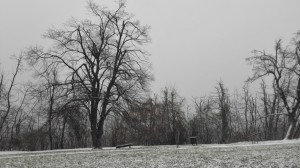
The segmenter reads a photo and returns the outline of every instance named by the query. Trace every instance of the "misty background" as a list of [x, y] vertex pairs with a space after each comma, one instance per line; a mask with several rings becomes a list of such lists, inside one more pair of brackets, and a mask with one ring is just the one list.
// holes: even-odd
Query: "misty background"
[[[221, 79], [229, 90], [239, 89], [243, 86], [247, 76], [251, 76], [251, 66], [247, 65], [245, 58], [252, 56], [251, 51], [255, 49], [260, 50], [273, 51], [275, 40], [282, 38], [286, 45], [300, 28], [299, 18], [300, 14], [299, 8], [300, 1], [296, 0], [283, 1], [279, 0], [254, 0], [250, 1], [230, 0], [226, 1], [218, 0], [202, 1], [196, 0], [183, 1], [177, 0], [152, 1], [140, 0], [127, 0], [126, 7], [127, 11], [134, 14], [136, 19], [140, 20], [142, 24], [151, 25], [150, 35], [152, 42], [146, 48], [151, 55], [149, 60], [152, 64], [155, 80], [151, 85], [152, 92], [159, 92], [164, 86], [174, 86], [182, 96], [189, 98], [196, 96], [208, 94], [213, 90], [217, 82]], [[23, 50], [32, 45], [50, 45], [41, 36], [51, 27], [59, 27], [72, 17], [82, 19], [87, 17], [86, 1], [78, 0], [54, 0], [50, 1], [28, 0], [24, 1], [18, 0], [0, 0], [0, 44], [1, 48], [0, 52], [1, 72], [11, 73], [15, 66], [9, 56], [17, 55]], [[116, 5], [115, 1], [102, 0], [96, 2], [113, 9]], [[28, 74], [21, 77], [26, 79], [31, 76]]]

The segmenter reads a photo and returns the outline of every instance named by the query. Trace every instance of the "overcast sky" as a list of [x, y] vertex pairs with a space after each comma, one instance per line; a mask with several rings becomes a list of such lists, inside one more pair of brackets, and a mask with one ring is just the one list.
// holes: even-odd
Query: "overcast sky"
[[[150, 35], [153, 41], [146, 48], [151, 55], [151, 59], [155, 80], [152, 84], [152, 91], [157, 92], [165, 86], [175, 86], [180, 94], [188, 98], [209, 94], [213, 91], [218, 80], [222, 79], [226, 87], [232, 90], [242, 88], [244, 82], [251, 73], [251, 67], [246, 64], [245, 58], [250, 56], [253, 49], [272, 51], [275, 40], [282, 38], [287, 44], [296, 32], [300, 30], [299, 11], [300, 0], [175, 0], [127, 0], [127, 11], [134, 14], [136, 18], [143, 24], [151, 25]], [[41, 36], [51, 26], [59, 27], [72, 17], [79, 18], [87, 18], [86, 1], [82, 0], [0, 0], [0, 54], [1, 70], [7, 72], [13, 65], [9, 57], [32, 45], [46, 44]], [[112, 0], [94, 0], [100, 4], [112, 8], [116, 6]]]

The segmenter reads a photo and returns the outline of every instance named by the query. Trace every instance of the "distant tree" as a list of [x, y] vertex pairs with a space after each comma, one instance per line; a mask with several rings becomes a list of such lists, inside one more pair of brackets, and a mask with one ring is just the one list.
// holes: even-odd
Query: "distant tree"
[[[1, 142], [4, 132], [10, 131], [8, 129], [4, 130], [4, 127], [9, 127], [8, 118], [9, 117], [11, 112], [12, 112], [13, 106], [13, 102], [17, 101], [16, 100], [16, 97], [14, 96], [15, 90], [14, 90], [16, 86], [15, 85], [17, 77], [21, 70], [22, 66], [23, 57], [21, 56], [16, 58], [17, 62], [17, 65], [13, 74], [12, 73], [12, 77], [11, 81], [7, 81], [4, 79], [4, 75], [2, 74], [1, 73], [0, 86], [0, 142]], [[7, 85], [6, 86], [6, 81], [9, 84]]]
[[[282, 41], [278, 40], [275, 45], [275, 54], [268, 54], [264, 51], [260, 51], [254, 50], [253, 52], [254, 56], [246, 59], [253, 67], [253, 76], [248, 79], [248, 82], [252, 82], [265, 76], [271, 76], [274, 81], [274, 85], [278, 94], [282, 101], [286, 111], [284, 114], [288, 116], [288, 128], [284, 139], [289, 139], [296, 138], [296, 131], [297, 123], [300, 114], [299, 110], [300, 102], [300, 50], [299, 39], [298, 42], [296, 37], [292, 48], [282, 46]], [[281, 115], [281, 113], [277, 115]]]
[[56, 131], [54, 127], [57, 123], [54, 120], [58, 118], [58, 109], [63, 107], [67, 100], [67, 91], [59, 81], [59, 74], [60, 68], [59, 70], [58, 64], [48, 64], [48, 62], [44, 62], [42, 67], [34, 66], [33, 70], [35, 68], [34, 76], [37, 81], [35, 85], [32, 85], [30, 90], [32, 98], [38, 102], [39, 108], [39, 114], [41, 113], [46, 116], [44, 124], [47, 126], [48, 131], [49, 149], [59, 148], [54, 146], [54, 144]]
[[[148, 99], [144, 100], [132, 102], [131, 106], [124, 112], [120, 112], [122, 113], [128, 127], [133, 138], [132, 139], [136, 144], [147, 145], [159, 145], [166, 144], [179, 145], [185, 143], [187, 138], [187, 123], [186, 119], [185, 114], [182, 109], [184, 100], [177, 92], [176, 90], [172, 88], [167, 87], [162, 90], [160, 98], [158, 99], [159, 95], [154, 96], [154, 98], [149, 97]], [[121, 129], [122, 122], [118, 122], [117, 126]]]
[[14, 104], [11, 111], [9, 115], [9, 120], [11, 121], [7, 123], [11, 126], [10, 131], [10, 142], [9, 149], [20, 150], [22, 147], [22, 131], [24, 131], [24, 128], [23, 128], [27, 119], [28, 115], [26, 107], [28, 107], [30, 102], [29, 103], [30, 100], [26, 97], [28, 97], [29, 87], [25, 86], [24, 88], [20, 89], [20, 91], [18, 91], [19, 96], [20, 95], [18, 103]]
[[243, 107], [244, 111], [245, 127], [244, 136], [247, 137], [249, 136], [249, 116], [248, 118], [249, 112], [249, 108], [250, 104], [251, 96], [249, 92], [249, 88], [247, 87], [243, 87], [243, 99], [244, 109]]
[[[247, 135], [246, 131], [247, 133], [248, 126], [247, 121], [248, 123], [247, 117], [248, 119], [247, 114], [248, 114], [245, 109], [247, 109], [247, 105], [244, 104], [244, 100], [245, 96], [244, 95], [239, 93], [236, 89], [232, 96], [231, 101], [231, 130], [232, 128], [231, 135], [231, 141], [234, 142], [240, 141], [244, 141]], [[243, 90], [248, 90], [247, 86], [245, 86], [244, 85]]]
[[215, 131], [214, 126], [216, 121], [213, 115], [212, 108], [213, 110], [213, 102], [211, 98], [205, 97], [201, 97], [203, 98], [194, 98], [194, 103], [196, 115], [189, 121], [190, 129], [190, 135], [192, 136], [196, 136], [199, 143], [212, 143], [214, 138], [213, 136], [213, 132]]
[[178, 145], [183, 143], [184, 140], [183, 140], [186, 135], [186, 120], [185, 115], [182, 109], [184, 101], [184, 97], [183, 99], [178, 93], [176, 89], [174, 88], [165, 87], [162, 91], [161, 112], [162, 117], [161, 124], [163, 125], [164, 133], [168, 140], [168, 144], [174, 144]]
[[230, 105], [228, 92], [224, 85], [222, 81], [220, 81], [219, 83], [218, 81], [218, 86], [216, 87], [217, 93], [217, 97], [218, 95], [217, 101], [218, 107], [220, 111], [220, 113], [222, 124], [222, 129], [221, 143], [228, 143], [229, 139], [229, 125], [230, 109]]
[[116, 145], [121, 142], [119, 141], [123, 141], [127, 138], [121, 138], [126, 135], [121, 134], [126, 132], [125, 127], [127, 127], [133, 138], [132, 139], [136, 144], [145, 145], [154, 145], [158, 141], [157, 136], [158, 133], [156, 128], [160, 126], [156, 124], [160, 118], [156, 113], [158, 112], [157, 108], [157, 104], [150, 98], [145, 100], [135, 101], [129, 104], [130, 108], [123, 109], [123, 111], [120, 111], [118, 116], [114, 117], [112, 125], [112, 134], [114, 138], [112, 138], [112, 144]]
[[268, 140], [274, 139], [277, 135], [278, 122], [280, 115], [277, 113], [280, 100], [276, 91], [276, 88], [274, 88], [274, 84], [272, 85], [274, 90], [273, 94], [268, 94], [267, 92], [267, 88], [266, 84], [264, 80], [262, 80], [261, 87], [262, 91], [262, 95], [261, 100], [263, 104], [263, 108], [264, 116], [262, 117], [260, 117], [264, 119], [264, 129], [265, 139]]
[[88, 2], [88, 9], [95, 19], [80, 21], [72, 20], [62, 29], [50, 29], [45, 37], [53, 41], [55, 45], [50, 49], [46, 51], [41, 47], [32, 47], [28, 53], [28, 60], [33, 64], [40, 62], [48, 62], [49, 65], [56, 64], [63, 65], [66, 69], [67, 76], [64, 84], [72, 85], [73, 89], [81, 90], [80, 94], [76, 94], [82, 99], [89, 114], [92, 142], [94, 148], [101, 148], [101, 140], [104, 130], [104, 123], [107, 117], [111, 112], [116, 111], [116, 105], [122, 98], [125, 102], [132, 98], [136, 98], [139, 92], [146, 89], [151, 78], [149, 71], [149, 64], [147, 58], [147, 54], [141, 47], [150, 41], [148, 34], [149, 27], [141, 25], [138, 21], [134, 20], [132, 15], [128, 14], [125, 10], [125, 3], [120, 1], [119, 6], [116, 11], [111, 11], [99, 6], [92, 2]]
[[173, 88], [170, 93], [170, 108], [172, 123], [172, 134], [173, 136], [172, 143], [177, 145], [177, 148], [180, 142], [180, 137], [185, 131], [185, 117], [181, 109], [184, 99], [180, 97], [175, 89]]

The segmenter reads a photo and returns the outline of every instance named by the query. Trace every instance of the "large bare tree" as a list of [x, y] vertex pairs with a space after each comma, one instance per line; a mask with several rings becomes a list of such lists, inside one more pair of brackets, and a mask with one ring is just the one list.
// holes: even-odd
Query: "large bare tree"
[[55, 43], [50, 49], [45, 50], [41, 47], [32, 47], [28, 53], [28, 59], [32, 65], [38, 63], [42, 65], [47, 62], [47, 66], [52, 66], [56, 64], [60, 64], [64, 66], [66, 70], [66, 79], [63, 83], [71, 85], [73, 90], [80, 91], [77, 98], [84, 100], [85, 104], [89, 114], [90, 125], [93, 147], [96, 148], [101, 148], [101, 138], [103, 134], [104, 123], [108, 115], [113, 112], [121, 100], [128, 101], [131, 97], [136, 97], [140, 91], [146, 89], [151, 78], [149, 70], [148, 54], [143, 50], [142, 46], [150, 41], [148, 34], [149, 27], [141, 25], [139, 21], [134, 20], [133, 16], [125, 11], [125, 3], [120, 1], [118, 8], [112, 11], [98, 5], [90, 1], [87, 8], [93, 17], [82, 21], [72, 20], [65, 26], [61, 29], [50, 29], [45, 35], [46, 38], [51, 40]]
[[[249, 82], [254, 81], [265, 76], [271, 76], [272, 80], [274, 80], [274, 84], [277, 92], [281, 99], [285, 108], [285, 112], [284, 114], [288, 116], [288, 128], [284, 139], [289, 139], [296, 138], [295, 136], [297, 124], [298, 119], [300, 115], [299, 109], [300, 103], [300, 47], [299, 42], [295, 41], [293, 48], [289, 47], [282, 47], [282, 41], [278, 40], [275, 45], [275, 54], [269, 54], [264, 51], [253, 51], [254, 55], [246, 60], [253, 66], [253, 76], [248, 79]], [[281, 113], [275, 115], [283, 115]]]

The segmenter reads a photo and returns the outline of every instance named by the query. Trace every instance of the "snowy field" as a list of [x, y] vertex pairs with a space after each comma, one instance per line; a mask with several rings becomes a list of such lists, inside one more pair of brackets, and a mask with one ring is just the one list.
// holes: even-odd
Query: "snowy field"
[[102, 150], [82, 149], [68, 150], [41, 151], [35, 152], [20, 152], [16, 151], [0, 152], [0, 167], [26, 167], [30, 168], [35, 167], [79, 167], [103, 167], [107, 168], [112, 167], [121, 168], [130, 167], [128, 168], [139, 167], [160, 167], [164, 168], [175, 167], [229, 167], [227, 168], [236, 167], [300, 167], [300, 140], [294, 140], [290, 141], [276, 141], [260, 142], [257, 144], [251, 144], [251, 142], [246, 142], [223, 145], [216, 144], [191, 146], [192, 145], [183, 145], [178, 148], [175, 146], [135, 146], [130, 149], [128, 148], [117, 149], [113, 148], [105, 148]]

